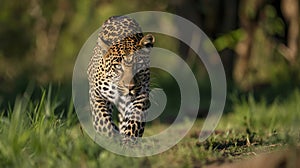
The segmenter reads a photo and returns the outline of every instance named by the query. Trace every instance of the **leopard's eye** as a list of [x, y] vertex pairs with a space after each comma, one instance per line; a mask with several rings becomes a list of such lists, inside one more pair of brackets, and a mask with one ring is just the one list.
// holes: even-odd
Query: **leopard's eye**
[[114, 66], [115, 68], [120, 70], [122, 67], [120, 64], [115, 64]]

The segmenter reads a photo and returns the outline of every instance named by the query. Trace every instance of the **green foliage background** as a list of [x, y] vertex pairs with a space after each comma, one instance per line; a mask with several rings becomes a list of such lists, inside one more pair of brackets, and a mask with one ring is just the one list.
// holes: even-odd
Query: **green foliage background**
[[[0, 16], [0, 102], [12, 102], [17, 94], [24, 91], [29, 83], [33, 83], [37, 86], [44, 86], [52, 82], [54, 86], [58, 85], [70, 94], [70, 85], [74, 63], [81, 47], [89, 36], [110, 16], [146, 10], [154, 10], [170, 12], [183, 16], [197, 24], [211, 39], [220, 53], [226, 72], [229, 86], [229, 90], [252, 91], [261, 85], [270, 85], [271, 91], [258, 90], [259, 94], [262, 92], [275, 93], [269, 97], [277, 95], [281, 87], [292, 88], [299, 86], [299, 62], [298, 55], [294, 67], [289, 63], [279, 51], [279, 45], [286, 43], [288, 26], [280, 11], [280, 2], [267, 0], [260, 11], [255, 8], [256, 1], [236, 1], [224, 2], [219, 0], [209, 1], [199, 0], [194, 2], [188, 1], [143, 1], [99, 0], [87, 1], [79, 0], [75, 1], [67, 0], [42, 1], [36, 0], [12, 1], [4, 0], [0, 2], [1, 7]], [[210, 85], [205, 68], [195, 54], [175, 39], [158, 34], [156, 46], [170, 50], [182, 56], [192, 68], [199, 82], [200, 91], [206, 95], [208, 102]], [[238, 43], [244, 40], [247, 34], [238, 17], [245, 16], [252, 22], [259, 24], [254, 30], [252, 35], [254, 39], [251, 58], [247, 66], [247, 72], [241, 82], [234, 77], [238, 55], [235, 51]], [[160, 74], [160, 81], [171, 87], [173, 86], [164, 75]], [[254, 17], [258, 21], [252, 21]]]
[[[96, 167], [100, 166], [107, 167], [114, 163], [116, 167], [197, 167], [214, 162], [224, 162], [224, 158], [231, 161], [238, 157], [243, 157], [256, 153], [284, 148], [288, 146], [299, 146], [300, 79], [299, 42], [298, 36], [298, 52], [294, 60], [286, 59], [286, 55], [282, 52], [281, 47], [288, 44], [290, 24], [284, 16], [281, 6], [283, 1], [273, 0], [175, 0], [151, 0], [144, 1], [134, 0], [130, 1], [112, 0], [55, 0], [51, 1], [39, 0], [0, 0], [0, 167]], [[126, 14], [145, 10], [149, 10], [169, 12], [183, 16], [199, 26], [210, 38], [219, 52], [226, 72], [228, 93], [225, 112], [216, 131], [205, 143], [198, 143], [198, 134], [203, 123], [202, 119], [197, 120], [194, 127], [182, 141], [170, 150], [157, 156], [141, 158], [128, 158], [115, 155], [103, 149], [93, 142], [81, 129], [74, 111], [71, 96], [71, 83], [74, 64], [78, 53], [86, 40], [109, 16]], [[199, 117], [205, 117], [210, 103], [210, 82], [205, 68], [193, 51], [176, 39], [160, 34], [155, 34], [156, 40], [156, 46], [167, 49], [181, 56], [192, 69], [198, 81], [201, 98]], [[165, 72], [152, 68], [152, 86], [163, 88], [168, 97], [167, 111], [161, 116], [161, 120], [156, 120], [148, 125], [145, 134], [159, 131], [167, 127], [167, 123], [172, 121], [176, 114], [180, 100], [180, 93], [177, 85], [172, 77]], [[244, 45], [251, 51], [246, 62], [241, 62], [240, 46], [249, 40], [251, 36], [251, 43]]]

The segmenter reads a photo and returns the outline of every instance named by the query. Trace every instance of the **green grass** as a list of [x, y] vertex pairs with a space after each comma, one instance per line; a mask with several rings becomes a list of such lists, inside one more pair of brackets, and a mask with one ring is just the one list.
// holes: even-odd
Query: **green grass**
[[[300, 118], [300, 91], [296, 90], [288, 97], [283, 100], [278, 100], [268, 105], [265, 101], [255, 101], [253, 96], [240, 100], [235, 100], [232, 107], [233, 111], [223, 116], [214, 134], [208, 138], [205, 142], [199, 143], [198, 137], [203, 120], [199, 119], [195, 124], [186, 137], [179, 143], [169, 150], [161, 154], [149, 157], [137, 158], [131, 158], [117, 155], [105, 150], [96, 144], [81, 130], [71, 101], [67, 109], [60, 108], [62, 101], [55, 95], [51, 94], [51, 88], [47, 91], [43, 90], [40, 100], [37, 101], [31, 100], [30, 95], [26, 93], [16, 98], [14, 106], [0, 111], [0, 167], [197, 167], [214, 163], [220, 163], [237, 160], [253, 156], [260, 153], [283, 149], [289, 146], [294, 146], [299, 144], [300, 132], [299, 128]], [[155, 132], [166, 127], [163, 123], [156, 123], [146, 128], [150, 132]]]

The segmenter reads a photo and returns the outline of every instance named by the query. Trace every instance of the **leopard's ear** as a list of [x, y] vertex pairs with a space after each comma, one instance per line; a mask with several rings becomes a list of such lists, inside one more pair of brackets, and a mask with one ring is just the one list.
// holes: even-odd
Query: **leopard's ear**
[[103, 60], [106, 61], [109, 57], [111, 53], [110, 48], [109, 48], [105, 54], [104, 56], [103, 54]]
[[[107, 54], [103, 55], [103, 64], [106, 68], [106, 65], [109, 61], [109, 57], [111, 53], [110, 49], [105, 53]], [[106, 69], [104, 72], [105, 76], [106, 74]]]
[[106, 42], [100, 37], [98, 37], [97, 40], [97, 45], [101, 47], [103, 49], [108, 50], [110, 46], [108, 46], [110, 45], [106, 43], [108, 42]]
[[155, 43], [155, 39], [153, 35], [152, 34], [148, 34], [146, 35], [140, 40], [139, 45], [143, 46], [147, 48], [153, 47], [154, 43]]

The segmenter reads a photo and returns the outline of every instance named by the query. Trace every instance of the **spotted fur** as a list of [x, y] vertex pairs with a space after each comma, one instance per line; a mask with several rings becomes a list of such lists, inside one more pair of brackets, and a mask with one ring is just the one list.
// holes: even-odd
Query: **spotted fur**
[[[90, 61], [87, 72], [89, 81], [90, 90], [89, 91], [91, 112], [92, 110], [93, 123], [95, 130], [99, 133], [111, 137], [117, 134], [121, 134], [124, 138], [124, 142], [127, 139], [136, 139], [136, 137], [142, 137], [144, 131], [146, 112], [150, 105], [149, 98], [149, 90], [150, 73], [149, 69], [150, 59], [149, 60], [150, 49], [154, 43], [154, 38], [152, 34], [143, 35], [140, 27], [135, 20], [124, 16], [115, 16], [108, 19], [103, 25], [98, 37], [96, 46], [94, 48], [94, 53]], [[119, 126], [112, 121], [113, 104], [119, 110]]]

